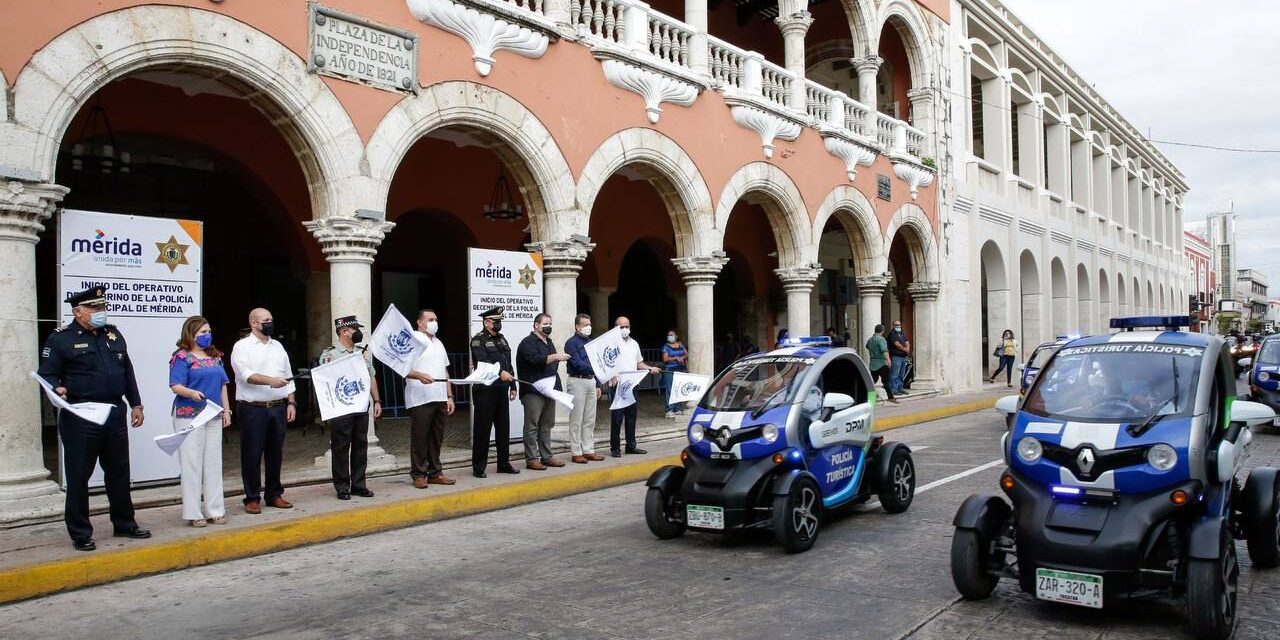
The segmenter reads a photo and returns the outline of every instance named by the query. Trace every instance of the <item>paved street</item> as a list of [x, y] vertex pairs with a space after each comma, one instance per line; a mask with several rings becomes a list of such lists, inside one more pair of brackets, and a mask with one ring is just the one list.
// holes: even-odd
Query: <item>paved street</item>
[[[767, 538], [730, 539], [694, 534], [666, 542], [651, 537], [641, 514], [643, 487], [634, 485], [460, 519], [63, 594], [0, 608], [0, 625], [6, 637], [255, 638], [803, 638], [1189, 638], [1181, 611], [1163, 605], [1141, 604], [1100, 612], [1037, 603], [1006, 583], [986, 602], [958, 602], [947, 568], [952, 516], [962, 497], [975, 490], [993, 488], [1000, 469], [997, 450], [1002, 425], [996, 413], [987, 411], [892, 431], [890, 435], [914, 446], [922, 490], [908, 513], [891, 517], [878, 509], [863, 510], [827, 523], [813, 552], [787, 556]], [[1241, 581], [1241, 639], [1275, 638], [1280, 632], [1280, 571], [1253, 573], [1240, 546], [1245, 568]], [[1280, 463], [1280, 435], [1257, 436], [1250, 462]]]

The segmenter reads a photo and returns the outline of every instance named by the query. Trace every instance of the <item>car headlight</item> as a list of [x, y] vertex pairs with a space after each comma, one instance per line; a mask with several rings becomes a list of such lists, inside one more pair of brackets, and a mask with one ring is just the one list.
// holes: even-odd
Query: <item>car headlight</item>
[[762, 428], [762, 432], [761, 434], [766, 443], [773, 443], [777, 441], [779, 435], [779, 431], [777, 426], [773, 424], [767, 424]]
[[1259, 372], [1256, 377], [1259, 382], [1265, 382], [1269, 381], [1271, 376], [1268, 372]]
[[1147, 460], [1150, 465], [1160, 471], [1167, 471], [1171, 469], [1176, 465], [1177, 459], [1177, 454], [1175, 449], [1169, 445], [1161, 443], [1153, 446], [1147, 451]]
[[705, 438], [705, 430], [703, 426], [698, 424], [690, 426], [689, 437], [691, 442], [696, 444], [702, 442]]
[[1039, 440], [1030, 436], [1025, 436], [1018, 441], [1016, 447], [1018, 457], [1028, 463], [1033, 463], [1037, 461], [1041, 458], [1043, 452], [1043, 448]]

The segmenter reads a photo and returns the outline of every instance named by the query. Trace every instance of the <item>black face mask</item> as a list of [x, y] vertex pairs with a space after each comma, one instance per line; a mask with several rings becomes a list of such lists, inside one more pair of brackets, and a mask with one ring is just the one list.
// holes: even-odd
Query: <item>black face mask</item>
[[552, 334], [552, 329], [551, 325], [545, 325], [540, 328], [541, 333], [548, 336]]
[[351, 339], [354, 343], [358, 343], [363, 341], [364, 336], [361, 330], [356, 329], [351, 335]]
[[274, 331], [274, 322], [262, 322], [260, 328], [260, 332], [264, 335], [269, 337], [273, 335]]
[[494, 332], [500, 332], [502, 328], [502, 320], [492, 320], [492, 328]]

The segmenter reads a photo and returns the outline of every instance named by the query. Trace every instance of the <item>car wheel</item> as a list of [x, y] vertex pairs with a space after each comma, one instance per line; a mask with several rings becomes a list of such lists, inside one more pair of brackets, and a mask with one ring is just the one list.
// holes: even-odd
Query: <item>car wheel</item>
[[978, 600], [987, 598], [995, 589], [999, 578], [987, 570], [991, 563], [991, 541], [983, 539], [980, 531], [973, 529], [956, 529], [953, 536], [950, 559], [952, 577], [954, 585], [963, 598], [969, 600]]
[[[1280, 566], [1280, 494], [1273, 483], [1269, 486], [1260, 486], [1253, 490], [1267, 491], [1262, 502], [1269, 506], [1263, 513], [1245, 514], [1249, 520], [1246, 530], [1247, 547], [1250, 559], [1254, 565], [1260, 568], [1272, 568]], [[1247, 494], [1251, 487], [1246, 487]]]
[[1187, 580], [1187, 610], [1190, 624], [1197, 637], [1208, 640], [1225, 640], [1231, 636], [1235, 628], [1239, 569], [1234, 542], [1225, 529], [1221, 533], [1219, 558], [1210, 560], [1193, 558], [1189, 562]]
[[903, 512], [908, 508], [913, 500], [916, 483], [913, 460], [905, 448], [894, 448], [888, 469], [887, 477], [881, 479], [878, 495], [882, 508], [888, 513], [894, 514]]
[[774, 497], [772, 508], [772, 526], [776, 540], [788, 553], [797, 553], [806, 551], [812, 547], [816, 541], [820, 527], [821, 499], [817, 484], [808, 478], [799, 478], [792, 484], [787, 494]]
[[677, 537], [684, 533], [686, 526], [683, 521], [674, 521], [669, 517], [667, 499], [662, 490], [656, 487], [652, 487], [648, 490], [645, 500], [645, 514], [646, 522], [651, 532], [659, 539], [669, 539]]

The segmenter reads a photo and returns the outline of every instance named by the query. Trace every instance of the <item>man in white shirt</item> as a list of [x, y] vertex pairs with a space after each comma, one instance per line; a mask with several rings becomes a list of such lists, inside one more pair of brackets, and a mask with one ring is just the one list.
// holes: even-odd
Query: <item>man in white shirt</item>
[[[268, 505], [281, 509], [290, 509], [293, 505], [284, 499], [281, 480], [282, 452], [288, 422], [292, 422], [296, 415], [293, 375], [287, 354], [280, 343], [270, 337], [274, 332], [273, 317], [267, 309], [257, 308], [249, 313], [250, 334], [236, 343], [231, 354], [231, 363], [235, 375], [238, 422], [241, 429], [241, 455], [245, 512], [259, 515], [263, 496]], [[261, 460], [266, 455], [266, 479], [265, 496], [262, 495]]]
[[[638, 403], [634, 403], [624, 408], [611, 410], [610, 455], [615, 458], [622, 456], [620, 432], [625, 422], [626, 453], [640, 455], [648, 452], [637, 446], [635, 433]], [[630, 320], [624, 316], [619, 316], [615, 321], [615, 326], [619, 329], [623, 339], [617, 361], [619, 371], [633, 365], [635, 370], [643, 370], [655, 374], [660, 372], [658, 368], [647, 365], [643, 358], [638, 342], [630, 338]], [[616, 376], [611, 384], [616, 385], [617, 381]]]
[[418, 337], [427, 342], [427, 348], [413, 364], [405, 384], [405, 401], [411, 417], [411, 477], [416, 488], [425, 489], [431, 484], [452, 485], [457, 482], [443, 474], [440, 456], [445, 427], [444, 416], [454, 414], [455, 407], [452, 388], [447, 381], [449, 363], [445, 347], [438, 337], [438, 318], [434, 310], [425, 309], [418, 311], [416, 323]]

